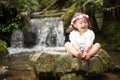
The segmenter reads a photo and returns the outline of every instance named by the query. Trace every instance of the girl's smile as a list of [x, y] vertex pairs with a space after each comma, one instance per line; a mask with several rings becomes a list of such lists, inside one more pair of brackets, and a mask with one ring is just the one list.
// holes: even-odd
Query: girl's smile
[[85, 18], [81, 18], [81, 19], [76, 20], [74, 24], [73, 24], [75, 28], [77, 28], [79, 32], [83, 33], [84, 32], [88, 29], [88, 23], [86, 19]]

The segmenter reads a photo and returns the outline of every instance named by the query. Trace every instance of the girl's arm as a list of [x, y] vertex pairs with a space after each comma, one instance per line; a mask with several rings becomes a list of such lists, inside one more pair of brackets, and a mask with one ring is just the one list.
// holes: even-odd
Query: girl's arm
[[94, 42], [95, 36], [94, 32], [91, 30], [90, 30], [87, 35], [87, 36], [86, 40], [87, 38], [86, 43], [85, 51], [88, 52], [92, 46], [93, 42]]

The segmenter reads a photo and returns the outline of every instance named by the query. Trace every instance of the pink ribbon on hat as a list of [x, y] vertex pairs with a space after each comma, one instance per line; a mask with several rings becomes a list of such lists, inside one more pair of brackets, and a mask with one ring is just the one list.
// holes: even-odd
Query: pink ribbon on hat
[[81, 18], [89, 19], [89, 16], [85, 14], [80, 14], [82, 15], [77, 16], [71, 20], [71, 26], [76, 20], [83, 19]]

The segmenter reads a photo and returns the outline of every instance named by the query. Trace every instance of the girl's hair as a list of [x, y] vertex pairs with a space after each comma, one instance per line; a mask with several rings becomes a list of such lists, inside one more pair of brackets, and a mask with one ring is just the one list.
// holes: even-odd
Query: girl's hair
[[[71, 24], [66, 31], [68, 33], [69, 33], [73, 30], [76, 30], [76, 28], [74, 28], [73, 24]], [[78, 16], [83, 15], [84, 14], [85, 16], [85, 14], [81, 12], [79, 13], [75, 13], [71, 21]], [[92, 29], [91, 28], [91, 27], [89, 23], [91, 22], [88, 20], [88, 17], [87, 19], [89, 25], [88, 28]]]

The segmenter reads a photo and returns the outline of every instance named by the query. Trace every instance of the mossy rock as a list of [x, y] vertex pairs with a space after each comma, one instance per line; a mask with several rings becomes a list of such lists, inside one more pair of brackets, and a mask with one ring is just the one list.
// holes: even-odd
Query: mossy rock
[[111, 67], [111, 59], [109, 55], [105, 50], [101, 49], [96, 55], [89, 60], [87, 61], [86, 62], [85, 68], [84, 68], [87, 73], [88, 76], [88, 74], [91, 75], [92, 74], [93, 75], [105, 73], [103, 72], [106, 71]]
[[85, 78], [81, 75], [76, 75], [76, 73], [68, 73], [70, 74], [66, 74], [60, 77], [60, 80], [88, 80]]
[[[101, 74], [108, 70], [110, 66], [111, 60], [111, 59], [108, 53], [102, 49], [98, 52], [98, 54], [93, 57], [89, 60], [88, 61], [84, 60], [81, 60], [77, 58], [72, 57], [70, 54], [62, 53], [62, 52], [59, 54], [58, 55], [56, 51], [56, 54], [53, 54], [52, 52], [50, 53], [51, 52], [48, 53], [44, 52], [40, 53], [36, 53], [39, 55], [34, 54], [30, 56], [30, 60], [34, 62], [36, 64], [34, 65], [36, 70], [38, 74], [41, 73], [48, 73], [63, 74], [69, 73], [78, 72], [82, 75], [96, 75]], [[34, 57], [36, 56], [37, 58]]]

